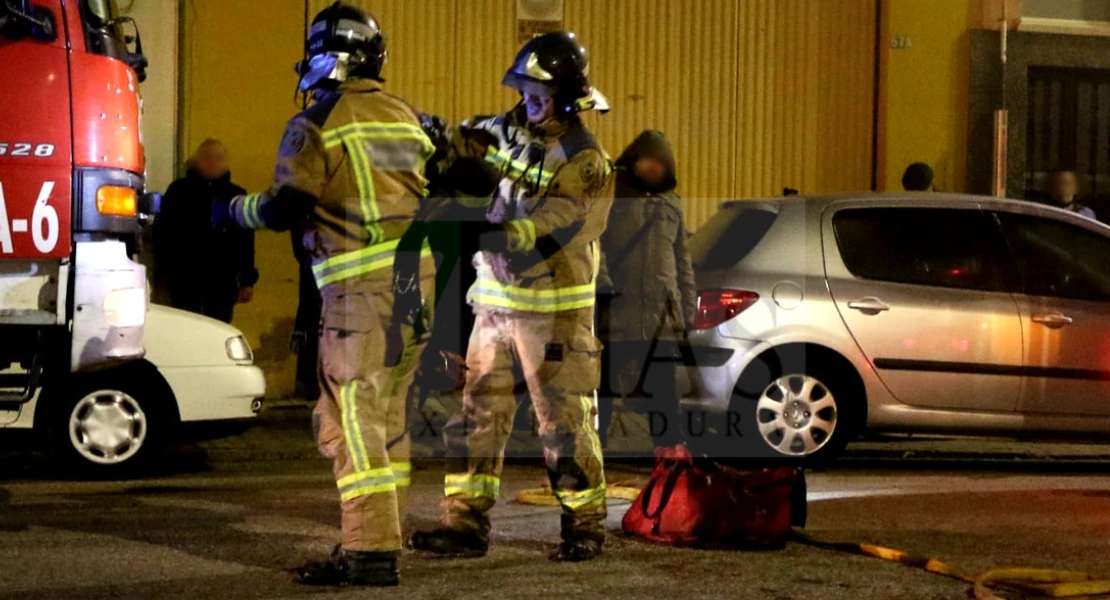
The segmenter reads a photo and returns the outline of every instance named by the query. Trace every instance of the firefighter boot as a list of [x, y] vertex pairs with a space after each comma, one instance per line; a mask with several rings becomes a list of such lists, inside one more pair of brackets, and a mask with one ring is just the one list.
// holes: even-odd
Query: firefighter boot
[[395, 586], [399, 584], [399, 573], [397, 567], [397, 552], [360, 552], [344, 550], [337, 546], [327, 561], [309, 563], [293, 571], [298, 582], [305, 585], [341, 587], [348, 586], [371, 586], [380, 587]]
[[587, 538], [585, 539], [579, 539], [563, 541], [549, 557], [552, 561], [563, 562], [583, 562], [592, 560], [597, 557], [602, 553], [602, 544], [596, 540]]
[[459, 558], [479, 558], [487, 555], [489, 543], [487, 539], [477, 533], [461, 531], [441, 527], [428, 532], [417, 531], [409, 538], [409, 547], [414, 550], [433, 553], [438, 555]]

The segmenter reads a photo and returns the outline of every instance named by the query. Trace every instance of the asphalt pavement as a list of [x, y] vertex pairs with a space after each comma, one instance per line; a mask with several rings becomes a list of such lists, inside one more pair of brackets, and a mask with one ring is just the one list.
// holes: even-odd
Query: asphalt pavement
[[[759, 553], [685, 550], [651, 545], [619, 533], [619, 522], [628, 503], [613, 500], [610, 506], [610, 536], [605, 555], [590, 564], [551, 564], [545, 555], [558, 538], [558, 509], [516, 504], [510, 500], [521, 489], [539, 485], [544, 474], [536, 460], [517, 459], [507, 469], [502, 500], [494, 511], [493, 547], [489, 557], [475, 560], [443, 560], [407, 554], [402, 558], [402, 588], [387, 590], [322, 590], [297, 587], [285, 571], [300, 562], [327, 555], [337, 538], [337, 495], [326, 461], [315, 457], [301, 407], [268, 414], [265, 425], [240, 436], [187, 447], [171, 456], [158, 474], [139, 480], [115, 482], [55, 481], [36, 458], [6, 454], [0, 481], [0, 598], [300, 598], [304, 597], [365, 598], [638, 598], [653, 597], [795, 599], [966, 599], [967, 584], [896, 564], [790, 543], [785, 550]], [[999, 565], [1078, 569], [1110, 576], [1110, 461], [1100, 445], [993, 442], [930, 439], [865, 440], [836, 468], [810, 474], [810, 535], [828, 541], [869, 542], [938, 558], [966, 573], [977, 573]], [[409, 528], [433, 524], [442, 492], [442, 469], [435, 457], [417, 460]], [[607, 470], [610, 481], [641, 482], [646, 473], [638, 464], [614, 461]]]

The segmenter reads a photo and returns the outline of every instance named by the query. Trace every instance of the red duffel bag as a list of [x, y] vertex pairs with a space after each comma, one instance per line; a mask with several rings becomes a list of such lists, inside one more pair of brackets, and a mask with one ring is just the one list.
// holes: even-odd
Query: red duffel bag
[[793, 524], [804, 525], [804, 482], [800, 471], [794, 468], [778, 468], [755, 471], [741, 471], [704, 459], [694, 459], [684, 446], [657, 450], [657, 462], [649, 482], [627, 512], [622, 524], [625, 531], [659, 544], [706, 548], [768, 549], [782, 548]]

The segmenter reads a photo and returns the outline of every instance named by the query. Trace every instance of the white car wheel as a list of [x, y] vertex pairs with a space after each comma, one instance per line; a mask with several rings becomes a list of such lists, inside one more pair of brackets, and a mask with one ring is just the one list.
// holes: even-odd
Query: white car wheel
[[142, 448], [147, 439], [147, 416], [139, 402], [129, 394], [118, 390], [98, 390], [83, 397], [76, 404], [70, 414], [68, 432], [73, 449], [82, 458], [98, 465], [120, 465], [133, 458]]
[[63, 469], [79, 477], [101, 478], [126, 477], [142, 474], [152, 461], [174, 437], [178, 420], [174, 397], [166, 382], [151, 364], [141, 361], [95, 373], [76, 375], [64, 385], [43, 389], [48, 399], [44, 406], [49, 407], [42, 422], [52, 454]]
[[827, 445], [834, 435], [837, 424], [837, 406], [835, 397], [826, 385], [813, 376], [802, 374], [792, 374], [779, 377], [765, 389], [756, 406], [756, 421], [762, 440], [783, 456], [802, 457], [814, 455]]

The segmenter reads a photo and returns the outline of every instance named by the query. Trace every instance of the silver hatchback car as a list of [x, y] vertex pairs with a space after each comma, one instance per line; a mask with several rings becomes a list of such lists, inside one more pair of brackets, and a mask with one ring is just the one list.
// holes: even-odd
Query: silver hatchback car
[[972, 196], [903, 194], [839, 196], [726, 203], [690, 240], [699, 291], [697, 322], [690, 337], [696, 365], [683, 370], [684, 405], [690, 413], [706, 415], [710, 437], [726, 446], [715, 450], [739, 457], [778, 458], [817, 462], [836, 456], [854, 435], [867, 431], [1013, 436], [1110, 434], [1110, 227], [1062, 210], [1027, 203]]

